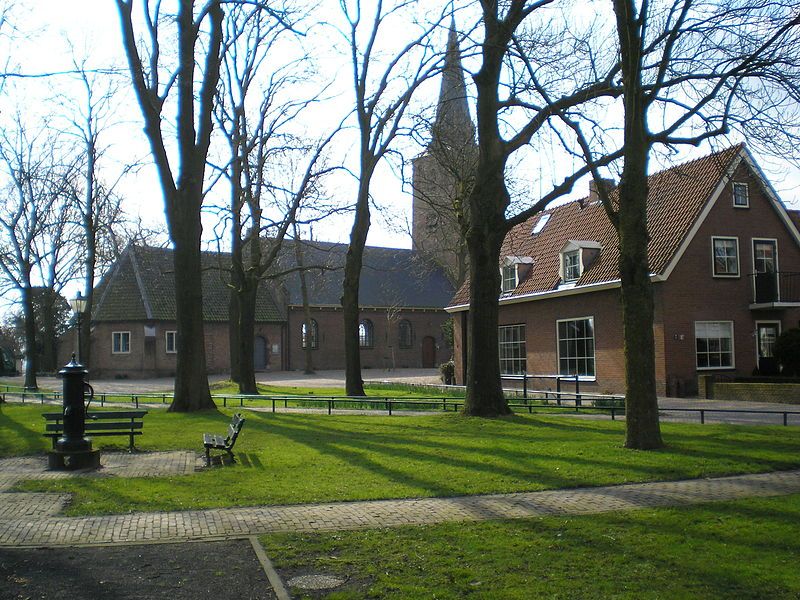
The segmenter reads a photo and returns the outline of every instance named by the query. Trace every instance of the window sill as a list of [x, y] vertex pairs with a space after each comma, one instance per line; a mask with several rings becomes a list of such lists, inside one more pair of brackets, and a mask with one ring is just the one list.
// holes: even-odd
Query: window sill
[[698, 371], [718, 371], [725, 370], [729, 371], [734, 370], [737, 368], [734, 366], [720, 366], [718, 367], [696, 367], [697, 372]]

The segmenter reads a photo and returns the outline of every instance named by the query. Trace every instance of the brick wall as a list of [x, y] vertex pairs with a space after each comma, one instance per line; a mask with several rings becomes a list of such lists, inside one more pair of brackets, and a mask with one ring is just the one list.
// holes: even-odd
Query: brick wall
[[800, 404], [800, 384], [776, 383], [723, 383], [715, 382], [713, 388], [713, 399], [719, 400], [762, 402], [769, 402], [791, 404]]
[[[442, 310], [403, 310], [391, 315], [391, 319], [387, 319], [387, 311], [380, 309], [362, 309], [361, 318], [368, 319], [373, 323], [373, 348], [361, 348], [361, 361], [363, 369], [422, 368], [424, 338], [433, 338], [430, 342], [434, 348], [434, 367], [450, 359], [453, 350], [445, 342], [441, 326], [449, 316]], [[313, 351], [313, 365], [315, 369], [343, 369], [345, 365], [343, 337], [344, 333], [343, 318], [341, 308], [312, 308], [312, 318], [318, 322], [319, 347]], [[302, 370], [305, 364], [304, 351], [301, 345], [301, 329], [304, 318], [301, 307], [290, 307], [288, 331], [288, 370]], [[408, 320], [412, 327], [412, 343], [410, 348], [401, 348], [399, 344], [399, 325], [400, 320]]]
[[[94, 325], [91, 338], [92, 350], [90, 369], [92, 377], [101, 378], [127, 377], [131, 378], [166, 377], [173, 376], [175, 372], [177, 355], [166, 351], [166, 331], [175, 331], [176, 327], [175, 322], [163, 322], [149, 323], [155, 330], [155, 336], [145, 336], [145, 325], [141, 322], [121, 322], [119, 323], [98, 323]], [[207, 368], [209, 373], [225, 373], [230, 371], [230, 349], [227, 323], [205, 323], [205, 344]], [[283, 354], [282, 325], [274, 323], [256, 324], [255, 335], [263, 337], [272, 351], [273, 345], [277, 345], [276, 352], [270, 352], [268, 369], [279, 370], [283, 368]], [[126, 332], [130, 332], [130, 353], [112, 353], [113, 332]]]
[[[698, 374], [751, 375], [757, 366], [756, 321], [778, 321], [783, 329], [797, 326], [800, 315], [800, 309], [770, 310], [750, 310], [749, 306], [753, 301], [752, 279], [748, 275], [753, 272], [752, 238], [777, 238], [779, 271], [800, 271], [800, 250], [764, 193], [756, 179], [742, 163], [734, 174], [733, 181], [748, 183], [750, 208], [734, 208], [732, 202], [732, 185], [727, 185], [663, 288], [664, 339], [667, 377], [673, 396], [680, 386], [686, 395], [698, 394]], [[698, 370], [696, 365], [694, 321], [734, 321], [734, 368], [713, 370]], [[740, 277], [736, 278], [713, 278], [711, 236], [738, 237]]]

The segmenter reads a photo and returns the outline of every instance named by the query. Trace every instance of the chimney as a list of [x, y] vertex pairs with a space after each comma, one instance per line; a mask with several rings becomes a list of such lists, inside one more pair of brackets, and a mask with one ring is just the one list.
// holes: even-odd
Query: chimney
[[[598, 182], [593, 179], [591, 179], [589, 183], [589, 193], [588, 200], [590, 203], [602, 200], [601, 199], [598, 189]], [[605, 189], [608, 194], [615, 186], [615, 180], [608, 178], [602, 178], [599, 184]]]

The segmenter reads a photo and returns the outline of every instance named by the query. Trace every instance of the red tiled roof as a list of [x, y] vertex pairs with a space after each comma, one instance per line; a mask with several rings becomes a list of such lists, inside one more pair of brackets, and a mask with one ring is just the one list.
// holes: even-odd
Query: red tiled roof
[[[584, 199], [558, 206], [537, 215], [512, 229], [506, 237], [501, 252], [501, 256], [525, 256], [534, 258], [534, 265], [512, 293], [503, 297], [511, 297], [552, 290], [560, 284], [560, 265], [559, 252], [569, 240], [589, 240], [599, 242], [603, 248], [576, 283], [576, 287], [618, 280], [618, 239], [601, 203]], [[667, 267], [731, 163], [743, 148], [741, 144], [651, 175], [648, 180], [649, 188], [647, 212], [650, 237], [649, 249], [650, 273], [662, 274]], [[469, 303], [469, 282], [465, 282], [451, 302], [451, 307]], [[549, 221], [539, 234], [531, 235], [533, 227], [544, 214], [550, 214]], [[617, 188], [611, 191], [612, 202], [617, 198]]]

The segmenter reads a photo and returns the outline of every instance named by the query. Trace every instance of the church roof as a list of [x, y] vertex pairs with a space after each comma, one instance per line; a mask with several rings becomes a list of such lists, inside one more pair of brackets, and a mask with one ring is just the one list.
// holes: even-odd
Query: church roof
[[[411, 250], [368, 246], [364, 250], [363, 265], [360, 281], [359, 303], [363, 307], [443, 308], [451, 298], [454, 290], [442, 270], [423, 261], [419, 254]], [[311, 304], [317, 306], [340, 306], [342, 293], [347, 244], [310, 241], [300, 241], [302, 264], [308, 269], [306, 278]], [[300, 275], [295, 271], [287, 274], [281, 279], [288, 296], [288, 304], [301, 305]], [[286, 240], [281, 253], [280, 268], [287, 270], [298, 267], [294, 240]]]
[[[95, 291], [92, 321], [174, 321], [176, 317], [174, 281], [173, 250], [166, 248], [130, 245], [98, 285]], [[226, 253], [202, 252], [201, 256], [202, 266], [203, 315], [206, 322], [226, 322], [229, 318], [230, 291], [228, 286], [230, 254]], [[268, 282], [264, 282], [259, 291], [256, 309], [256, 322], [277, 322], [285, 320], [284, 310], [275, 299], [275, 293]]]
[[[130, 245], [95, 289], [95, 300], [92, 321], [174, 321], [176, 317], [173, 254], [172, 249]], [[365, 250], [361, 279], [360, 304], [365, 307], [443, 308], [452, 296], [453, 289], [441, 270], [424, 263], [416, 253], [410, 250], [367, 246]], [[303, 265], [309, 267], [307, 279], [311, 305], [316, 306], [340, 306], [345, 258], [348, 246], [344, 244], [302, 241], [301, 245]], [[286, 320], [286, 304], [302, 305], [299, 277], [293, 240], [286, 240], [283, 246], [275, 272], [290, 271], [273, 280], [262, 281], [257, 298], [256, 322], [281, 322]], [[230, 257], [228, 253], [202, 252], [203, 319], [208, 322], [227, 322], [229, 318], [230, 289], [228, 285]]]

